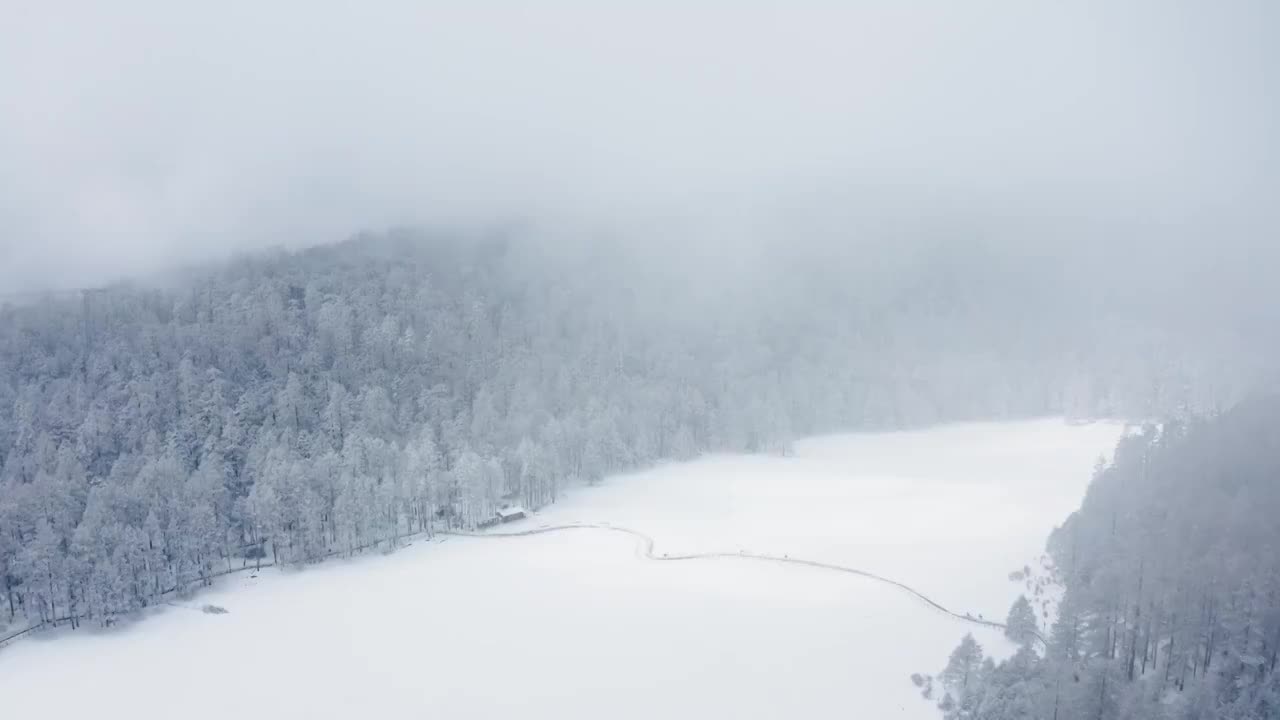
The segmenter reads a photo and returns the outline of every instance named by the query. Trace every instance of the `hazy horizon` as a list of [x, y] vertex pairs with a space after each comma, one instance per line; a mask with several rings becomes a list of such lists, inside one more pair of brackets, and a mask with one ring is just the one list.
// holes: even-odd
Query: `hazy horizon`
[[74, 3], [27, 4], [0, 31], [0, 157], [0, 289], [16, 292], [92, 285], [266, 247], [302, 247], [399, 226], [534, 227], [539, 243], [564, 235], [624, 237], [647, 243], [661, 233], [694, 236], [733, 251], [743, 243], [850, 242], [900, 219], [917, 223], [914, 233], [944, 241], [984, 234], [1063, 247], [1081, 239], [1269, 249], [1277, 212], [1267, 205], [1276, 186], [1277, 52], [1266, 41], [1277, 11], [1268, 3], [942, 3], [871, 2], [775, 8], [762, 3], [652, 4], [630, 8], [563, 2], [532, 9], [498, 4], [394, 3], [374, 7], [231, 3], [200, 9], [147, 1], [108, 6]]

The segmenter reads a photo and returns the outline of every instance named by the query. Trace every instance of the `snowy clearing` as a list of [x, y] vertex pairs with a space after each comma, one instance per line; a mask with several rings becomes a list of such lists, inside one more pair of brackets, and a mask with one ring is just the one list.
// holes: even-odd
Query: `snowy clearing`
[[[675, 563], [646, 561], [636, 539], [620, 533], [577, 531], [493, 540], [452, 536], [418, 542], [393, 555], [364, 557], [292, 571], [262, 570], [256, 578], [238, 575], [178, 606], [161, 608], [143, 622], [103, 633], [85, 629], [35, 637], [0, 651], [0, 704], [6, 716], [203, 718], [496, 717], [512, 713], [531, 718], [804, 717], [935, 718], [933, 707], [920, 699], [908, 675], [938, 670], [961, 635], [970, 631], [991, 650], [1008, 650], [1000, 633], [950, 618], [894, 587], [858, 577], [780, 564], [713, 560]], [[599, 487], [578, 489], [557, 506], [501, 528], [508, 531], [579, 522], [633, 527], [656, 539], [655, 554], [748, 551], [852, 566], [908, 584], [952, 609], [1000, 621], [1021, 588], [1007, 573], [1039, 558], [1047, 532], [1078, 504], [1097, 456], [1109, 452], [1123, 429], [1118, 423], [1071, 426], [1056, 419], [1015, 423], [959, 425], [906, 433], [832, 436], [798, 442], [795, 457], [712, 457], [610, 479]], [[206, 604], [227, 609], [227, 614], [201, 612]]]

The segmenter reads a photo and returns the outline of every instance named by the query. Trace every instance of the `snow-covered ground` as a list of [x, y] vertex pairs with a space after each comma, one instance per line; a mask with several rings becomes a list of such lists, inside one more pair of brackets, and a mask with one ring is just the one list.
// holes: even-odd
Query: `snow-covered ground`
[[[634, 538], [602, 531], [580, 530], [511, 539], [437, 538], [388, 555], [332, 562], [298, 571], [263, 571], [255, 578], [236, 576], [186, 602], [224, 606], [230, 613], [216, 616], [181, 607], [165, 607], [142, 622], [103, 633], [84, 629], [37, 637], [0, 650], [0, 717], [257, 718], [644, 718], [937, 717], [908, 679], [910, 672], [938, 670], [961, 635], [970, 630], [989, 649], [1009, 651], [998, 631], [976, 628], [936, 611], [899, 589], [857, 577], [807, 568], [728, 559], [667, 563], [643, 560]], [[1017, 423], [957, 425], [916, 432], [823, 437], [798, 442], [795, 457], [712, 457], [610, 479], [599, 487], [575, 490], [558, 505], [503, 530], [579, 521], [609, 522], [653, 535], [657, 554], [741, 549], [852, 565], [905, 582], [952, 609], [1001, 619], [1020, 588], [1006, 574], [1039, 557], [1047, 532], [1078, 504], [1097, 456], [1110, 451], [1123, 427], [1107, 423], [1079, 426], [1044, 420]]]

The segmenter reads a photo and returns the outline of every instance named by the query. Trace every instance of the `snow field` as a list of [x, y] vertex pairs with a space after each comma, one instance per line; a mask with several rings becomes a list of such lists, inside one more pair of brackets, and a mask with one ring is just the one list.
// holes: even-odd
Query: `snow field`
[[[937, 671], [961, 635], [970, 631], [990, 650], [1009, 651], [998, 630], [975, 627], [945, 616], [903, 591], [874, 581], [810, 568], [732, 559], [653, 562], [641, 557], [636, 539], [602, 530], [575, 531], [506, 539], [451, 537], [419, 542], [392, 554], [229, 578], [188, 603], [221, 605], [227, 616], [168, 606], [125, 628], [41, 636], [0, 651], [0, 717], [271, 718], [431, 717], [636, 718], [937, 717], [908, 680], [909, 673]], [[604, 521], [654, 536], [658, 554], [742, 550], [852, 565], [908, 584], [953, 610], [1001, 620], [1022, 586], [1006, 579], [1009, 571], [1038, 558], [1048, 532], [1079, 502], [1097, 456], [1110, 450], [1122, 430], [1118, 424], [1070, 426], [1057, 420], [960, 425], [907, 433], [831, 436], [798, 442], [795, 457], [711, 457], [609, 479], [599, 487], [576, 489], [555, 506], [507, 528]]]

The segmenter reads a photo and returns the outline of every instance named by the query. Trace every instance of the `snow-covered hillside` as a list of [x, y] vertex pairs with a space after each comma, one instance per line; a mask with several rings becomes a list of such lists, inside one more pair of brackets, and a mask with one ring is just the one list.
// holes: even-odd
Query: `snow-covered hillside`
[[[633, 537], [585, 530], [506, 539], [436, 537], [389, 555], [234, 577], [178, 607], [166, 607], [132, 626], [101, 632], [84, 629], [23, 641], [0, 651], [0, 707], [12, 717], [251, 718], [453, 717], [598, 718], [937, 717], [907, 679], [910, 672], [935, 670], [962, 634], [971, 631], [991, 649], [1007, 649], [998, 631], [969, 626], [886, 584], [814, 569], [725, 559], [667, 563], [644, 560]], [[713, 457], [610, 479], [598, 487], [576, 490], [556, 506], [504, 530], [574, 522], [606, 522], [642, 530], [655, 538], [657, 554], [744, 550], [852, 565], [906, 583], [953, 609], [1000, 620], [1020, 588], [1006, 574], [1039, 557], [1046, 533], [1078, 503], [1098, 455], [1108, 452], [1123, 429], [1117, 424], [1070, 426], [1054, 419], [1017, 423], [959, 425], [909, 433], [834, 436], [799, 442], [794, 457]], [[227, 608], [228, 614], [210, 615], [192, 609], [208, 602]]]

